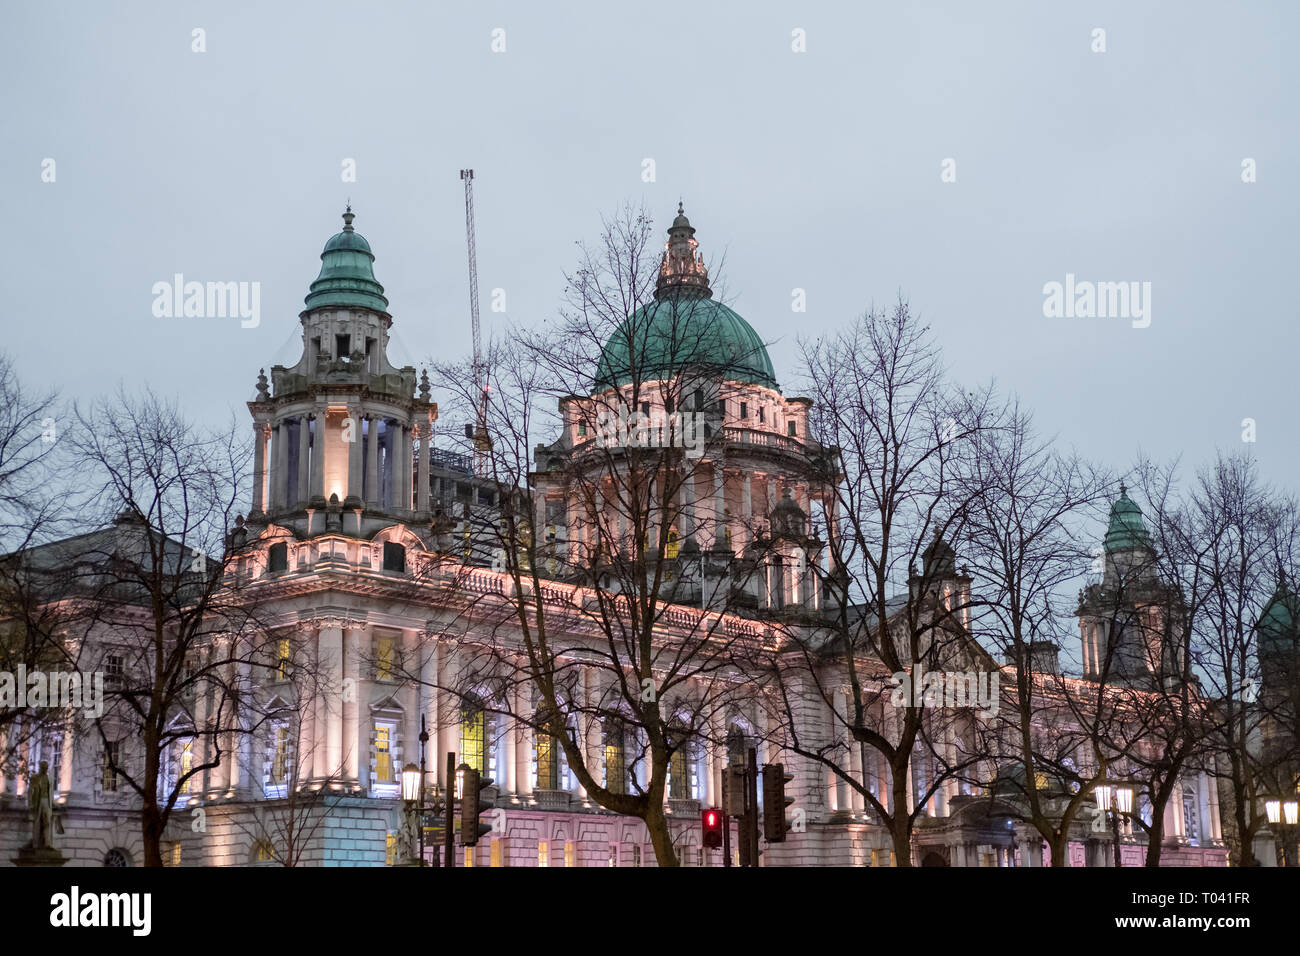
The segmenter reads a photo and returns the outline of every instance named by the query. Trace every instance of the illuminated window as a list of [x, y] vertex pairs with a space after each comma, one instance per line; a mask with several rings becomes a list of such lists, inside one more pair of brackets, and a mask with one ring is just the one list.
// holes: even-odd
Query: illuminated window
[[489, 863], [490, 867], [502, 867], [506, 865], [506, 860], [505, 851], [507, 845], [505, 839], [493, 839], [490, 845], [490, 854]]
[[192, 772], [194, 763], [193, 746], [193, 740], [186, 740], [181, 745], [179, 765], [179, 773], [182, 780], [180, 790], [181, 795], [187, 795], [192, 792], [193, 776], [186, 776]]
[[465, 846], [463, 854], [463, 865], [468, 868], [472, 868], [475, 864], [475, 847], [471, 846]]
[[397, 668], [396, 655], [396, 639], [390, 635], [381, 635], [376, 638], [376, 650], [375, 679], [385, 681], [395, 680]]
[[679, 537], [676, 529], [670, 529], [668, 533], [665, 549], [665, 556], [670, 559], [675, 559], [679, 556], [680, 550]]
[[576, 866], [576, 849], [575, 844], [571, 841], [566, 841], [564, 848], [564, 864], [566, 868], [572, 868]]
[[379, 788], [396, 786], [396, 779], [394, 767], [394, 748], [395, 724], [391, 722], [376, 722], [373, 734], [373, 750], [374, 756], [372, 778], [374, 784]]
[[539, 730], [536, 735], [537, 771], [537, 788], [543, 790], [555, 790], [559, 788], [559, 760], [558, 749], [549, 733]]
[[182, 853], [182, 844], [178, 841], [173, 841], [169, 844], [166, 856], [166, 865], [173, 867], [178, 867], [181, 865]]
[[606, 721], [604, 733], [605, 787], [613, 793], [622, 794], [627, 792], [628, 774], [627, 776], [625, 745], [625, 728], [619, 723], [611, 719]]
[[286, 681], [290, 679], [291, 652], [291, 644], [289, 638], [280, 638], [277, 643], [277, 680]]
[[390, 866], [396, 866], [398, 859], [398, 845], [396, 835], [390, 831], [386, 837], [386, 844], [385, 865]]
[[485, 712], [481, 704], [474, 700], [465, 702], [461, 710], [461, 722], [460, 749], [463, 762], [486, 776], [487, 768], [485, 764], [485, 733], [486, 727]]
[[538, 846], [538, 867], [549, 867], [549, 841], [539, 841]]
[[252, 854], [253, 861], [260, 863], [273, 861], [275, 857], [273, 846], [269, 840], [263, 838], [255, 841]]
[[277, 721], [271, 726], [269, 762], [270, 767], [267, 779], [268, 791], [279, 791], [273, 795], [283, 795], [289, 777], [290, 731], [287, 721]]

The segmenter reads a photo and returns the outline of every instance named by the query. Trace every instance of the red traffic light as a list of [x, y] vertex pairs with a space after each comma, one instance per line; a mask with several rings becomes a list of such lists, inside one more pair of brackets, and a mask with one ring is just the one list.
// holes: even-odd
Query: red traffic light
[[702, 846], [713, 848], [722, 846], [722, 813], [716, 808], [709, 808], [701, 810], [703, 835]]

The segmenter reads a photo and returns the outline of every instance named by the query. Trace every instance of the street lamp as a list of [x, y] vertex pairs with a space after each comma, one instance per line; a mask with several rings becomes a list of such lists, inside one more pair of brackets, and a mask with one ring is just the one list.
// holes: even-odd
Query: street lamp
[[1265, 801], [1265, 808], [1268, 821], [1282, 848], [1283, 866], [1292, 866], [1292, 848], [1295, 842], [1295, 828], [1300, 821], [1300, 800], [1283, 800], [1279, 798], [1270, 798]]
[[1122, 866], [1119, 830], [1119, 820], [1121, 816], [1128, 817], [1132, 815], [1134, 792], [1131, 787], [1111, 784], [1099, 784], [1094, 790], [1099, 811], [1106, 814], [1110, 818], [1115, 864], [1117, 868]]

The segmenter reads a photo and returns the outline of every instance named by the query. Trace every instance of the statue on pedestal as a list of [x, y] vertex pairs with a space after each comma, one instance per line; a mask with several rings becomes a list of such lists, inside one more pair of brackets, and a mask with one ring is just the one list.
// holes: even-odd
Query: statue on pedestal
[[52, 836], [53, 810], [51, 784], [47, 773], [49, 765], [47, 761], [41, 761], [39, 773], [29, 775], [28, 792], [28, 803], [32, 826], [32, 839], [30, 845], [35, 850], [52, 849]]

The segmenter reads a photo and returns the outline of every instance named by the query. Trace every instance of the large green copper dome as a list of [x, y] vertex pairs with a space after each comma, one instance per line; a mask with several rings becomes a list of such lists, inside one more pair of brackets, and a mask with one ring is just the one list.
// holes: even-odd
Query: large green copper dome
[[728, 380], [779, 388], [766, 347], [754, 329], [734, 310], [713, 300], [707, 274], [694, 232], [679, 203], [678, 215], [673, 221], [660, 270], [654, 301], [636, 310], [613, 333], [604, 346], [595, 377], [595, 387], [604, 388], [674, 377], [691, 367]]
[[354, 230], [352, 223], [354, 216], [349, 207], [343, 216], [345, 224], [343, 231], [328, 240], [321, 255], [322, 267], [305, 300], [307, 310], [331, 306], [354, 307], [387, 312], [388, 304], [382, 285], [375, 279], [373, 272], [374, 257], [366, 239]]
[[626, 385], [635, 380], [644, 382], [678, 375], [691, 366], [707, 369], [729, 380], [778, 388], [772, 364], [764, 343], [751, 326], [732, 309], [711, 299], [695, 297], [659, 299], [639, 309], [617, 329], [605, 344], [597, 369], [596, 384], [598, 388]]
[[1136, 503], [1127, 496], [1125, 487], [1121, 485], [1121, 494], [1111, 507], [1108, 530], [1105, 537], [1105, 548], [1107, 552], [1134, 549], [1148, 549], [1152, 547], [1150, 537], [1142, 518], [1142, 512]]

